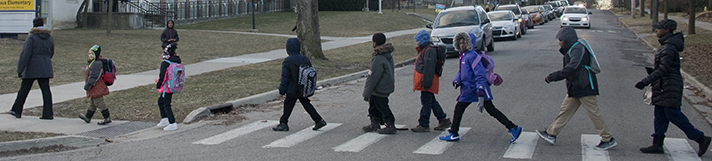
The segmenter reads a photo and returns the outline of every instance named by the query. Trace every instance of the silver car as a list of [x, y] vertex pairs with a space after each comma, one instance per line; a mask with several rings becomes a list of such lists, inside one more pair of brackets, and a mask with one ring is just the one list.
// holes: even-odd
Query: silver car
[[436, 45], [443, 45], [447, 47], [448, 54], [457, 54], [458, 52], [454, 50], [453, 41], [454, 36], [458, 33], [461, 32], [473, 33], [477, 38], [475, 51], [483, 51], [486, 46], [487, 51], [494, 51], [494, 44], [492, 32], [492, 24], [484, 9], [480, 6], [463, 6], [461, 7], [455, 7], [444, 10], [439, 13], [432, 24], [427, 24], [426, 27], [432, 29], [431, 36], [431, 41]]
[[521, 37], [520, 23], [518, 21], [515, 17], [516, 17], [512, 11], [505, 10], [501, 11], [492, 11], [487, 13], [490, 18], [493, 25], [493, 38], [509, 38], [515, 40]]

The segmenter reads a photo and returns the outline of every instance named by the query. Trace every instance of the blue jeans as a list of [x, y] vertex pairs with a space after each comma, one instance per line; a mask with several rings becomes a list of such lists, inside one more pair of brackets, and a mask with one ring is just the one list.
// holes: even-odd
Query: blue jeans
[[651, 136], [656, 137], [656, 136], [661, 137], [665, 137], [665, 134], [668, 128], [669, 123], [671, 122], [683, 131], [689, 139], [693, 140], [697, 140], [703, 137], [704, 133], [697, 129], [691, 124], [686, 116], [682, 113], [680, 108], [675, 108], [659, 106], [655, 106], [654, 115], [655, 116], [654, 121], [654, 129], [655, 133]]
[[429, 126], [430, 113], [432, 109], [432, 111], [437, 119], [441, 120], [445, 119], [447, 115], [444, 112], [442, 108], [438, 102], [437, 101], [434, 94], [430, 92], [425, 91], [421, 91], [421, 98], [420, 96], [422, 107], [420, 113], [420, 117], [418, 121], [420, 126], [423, 127], [428, 128]]

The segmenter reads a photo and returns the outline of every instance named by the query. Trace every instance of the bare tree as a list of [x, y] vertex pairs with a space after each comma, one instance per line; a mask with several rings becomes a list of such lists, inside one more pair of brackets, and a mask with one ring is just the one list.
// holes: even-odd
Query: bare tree
[[640, 5], [639, 3], [640, 9], [640, 16], [643, 17], [645, 16], [645, 0], [640, 0]]
[[[658, 6], [659, 0], [651, 0], [651, 14], [652, 24], [656, 24], [658, 21], [659, 15]], [[656, 29], [652, 29], [653, 32]]]
[[690, 0], [689, 7], [689, 18], [688, 27], [689, 33], [687, 34], [696, 34], [695, 29], [696, 10], [695, 9], [694, 0]]
[[319, 23], [318, 8], [318, 0], [297, 0], [297, 33], [298, 38], [301, 42], [302, 54], [308, 57], [318, 59], [327, 60], [323, 53], [321, 43]]
[[106, 23], [107, 25], [107, 32], [105, 33], [110, 34], [111, 34], [111, 29], [113, 24], [112, 19], [113, 5], [113, 1], [116, 1], [114, 0], [109, 0], [108, 3], [109, 3], [108, 10], [108, 22]]

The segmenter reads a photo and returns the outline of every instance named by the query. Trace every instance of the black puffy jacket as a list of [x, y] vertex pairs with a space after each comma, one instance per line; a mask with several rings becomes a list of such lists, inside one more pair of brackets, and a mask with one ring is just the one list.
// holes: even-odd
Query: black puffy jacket
[[561, 70], [556, 71], [548, 75], [548, 80], [555, 81], [566, 79], [567, 93], [569, 97], [579, 98], [582, 97], [599, 95], [598, 84], [596, 74], [584, 68], [584, 64], [590, 66], [591, 58], [589, 51], [583, 45], [579, 44], [574, 45], [578, 40], [577, 34], [573, 28], [569, 27], [563, 27], [556, 36], [556, 38], [565, 42], [565, 46], [559, 49], [560, 53], [564, 56], [563, 60], [564, 66]]
[[682, 52], [684, 48], [684, 38], [682, 32], [672, 34], [671, 33], [659, 39], [661, 46], [658, 50], [658, 52], [655, 56], [654, 63], [654, 70], [645, 78], [641, 82], [647, 85], [652, 83], [652, 104], [658, 106], [677, 108], [681, 107], [681, 99], [683, 92], [683, 87], [684, 85], [680, 70], [680, 63], [679, 52]]

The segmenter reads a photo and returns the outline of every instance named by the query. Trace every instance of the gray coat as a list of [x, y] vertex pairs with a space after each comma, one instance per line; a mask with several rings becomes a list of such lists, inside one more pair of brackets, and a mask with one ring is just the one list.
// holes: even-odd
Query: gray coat
[[371, 65], [370, 69], [371, 73], [367, 80], [365, 84], [364, 90], [362, 94], [364, 98], [370, 98], [371, 95], [381, 97], [387, 97], [394, 92], [395, 85], [394, 74], [394, 65], [392, 55], [393, 50], [394, 52], [394, 47], [391, 43], [388, 43], [375, 47], [374, 49], [373, 57], [371, 61]]
[[53, 72], [51, 59], [54, 54], [54, 44], [53, 39], [51, 35], [51, 31], [41, 27], [39, 28], [33, 28], [30, 32], [26, 40], [18, 62], [17, 70], [18, 76], [22, 79], [51, 78], [53, 78]]

